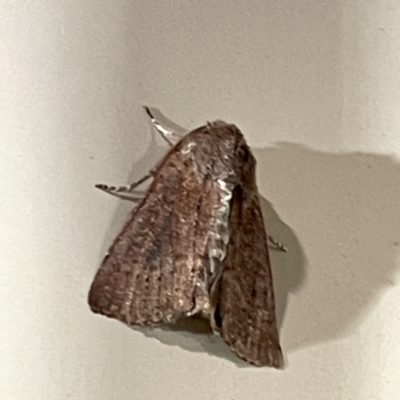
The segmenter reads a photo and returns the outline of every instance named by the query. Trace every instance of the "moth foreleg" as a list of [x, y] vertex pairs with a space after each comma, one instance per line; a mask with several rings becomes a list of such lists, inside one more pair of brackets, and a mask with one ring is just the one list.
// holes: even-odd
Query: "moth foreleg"
[[148, 179], [152, 177], [152, 175], [151, 174], [147, 174], [142, 178], [137, 181], [136, 181], [129, 185], [125, 186], [114, 186], [102, 184], [96, 184], [95, 187], [101, 190], [103, 190], [110, 193], [129, 193], [131, 192], [137, 187]]
[[268, 233], [267, 237], [270, 242], [279, 250], [285, 252], [287, 252], [287, 249], [284, 244], [283, 244], [275, 239], [270, 235]]
[[150, 118], [153, 125], [155, 129], [159, 132], [162, 137], [170, 146], [174, 146], [174, 142], [173, 139], [179, 139], [182, 137], [179, 135], [174, 131], [172, 131], [164, 127], [160, 122], [156, 120], [150, 110], [147, 106], [143, 106], [144, 109]]

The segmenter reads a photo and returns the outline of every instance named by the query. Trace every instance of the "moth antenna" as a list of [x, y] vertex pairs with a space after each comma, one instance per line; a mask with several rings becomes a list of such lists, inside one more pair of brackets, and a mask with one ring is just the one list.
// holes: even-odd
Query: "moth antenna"
[[129, 185], [125, 186], [114, 186], [102, 184], [96, 184], [95, 187], [99, 189], [107, 192], [111, 194], [126, 193], [131, 193], [134, 189], [140, 185], [148, 179], [152, 177], [152, 175], [150, 174], [145, 175], [145, 176]]
[[148, 106], [143, 105], [142, 107], [143, 107], [145, 111], [152, 120], [155, 119]]
[[164, 127], [160, 122], [156, 120], [149, 108], [150, 107], [144, 106], [143, 107], [147, 114], [149, 116], [154, 127], [159, 133], [162, 137], [171, 147], [175, 145], [174, 144], [169, 138], [170, 137], [178, 136], [179, 137], [176, 133], [176, 132], [170, 130]]

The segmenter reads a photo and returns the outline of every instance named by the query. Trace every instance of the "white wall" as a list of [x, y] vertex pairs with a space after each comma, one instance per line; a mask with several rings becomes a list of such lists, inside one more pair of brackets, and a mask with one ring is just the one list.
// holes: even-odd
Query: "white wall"
[[[1, 260], [0, 397], [4, 399], [236, 399], [306, 400], [311, 399], [391, 400], [399, 398], [400, 342], [399, 244], [400, 240], [400, 2], [393, 0], [367, 0], [197, 1], [99, 1], [93, 0], [45, 1], [4, 0], [0, 2], [1, 95], [0, 166]], [[217, 117], [239, 124], [257, 156], [260, 194], [274, 205], [274, 210], [263, 200], [269, 231], [288, 245], [289, 254], [272, 254], [282, 342], [288, 366], [283, 371], [247, 368], [213, 338], [167, 333], [158, 339], [145, 336], [109, 319], [91, 314], [86, 303], [87, 292], [96, 269], [132, 205], [95, 190], [93, 183], [123, 183], [142, 176], [162, 154], [164, 145], [153, 137], [141, 104], [159, 107], [166, 116], [189, 129]]]

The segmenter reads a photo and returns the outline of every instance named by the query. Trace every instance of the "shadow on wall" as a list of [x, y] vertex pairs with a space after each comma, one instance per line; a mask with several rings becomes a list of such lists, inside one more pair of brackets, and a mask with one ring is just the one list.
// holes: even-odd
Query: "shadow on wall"
[[303, 146], [283, 144], [276, 147], [255, 151], [260, 171], [274, 171], [265, 181], [265, 189], [262, 193], [268, 194], [268, 182], [279, 195], [280, 201], [279, 208], [291, 217], [287, 222], [296, 232], [300, 245], [288, 228], [281, 238], [293, 252], [282, 264], [274, 263], [274, 274], [280, 312], [285, 313], [281, 333], [286, 352], [347, 336], [356, 330], [365, 317], [374, 307], [383, 292], [393, 286], [398, 263], [400, 230], [400, 163], [393, 157], [383, 155], [354, 153], [336, 154], [317, 152]]
[[[393, 286], [399, 247], [400, 233], [400, 165], [394, 158], [382, 155], [353, 153], [343, 154], [333, 154], [318, 152], [302, 146], [291, 144], [281, 144], [270, 148], [253, 150], [258, 162], [258, 183], [267, 231], [289, 248], [288, 254], [270, 249], [282, 347], [290, 363], [290, 353], [298, 349], [345, 337], [355, 331], [364, 318], [373, 308], [382, 292]], [[177, 346], [193, 352], [205, 352], [228, 359], [240, 366], [248, 366], [240, 361], [219, 338], [210, 334], [210, 330], [201, 320], [192, 319], [178, 326], [164, 329], [138, 329], [147, 336], [153, 337], [165, 344]], [[153, 142], [146, 155], [136, 163], [132, 181], [141, 177], [156, 163], [166, 150]], [[111, 231], [116, 231], [115, 226], [121, 227], [126, 214], [121, 203]], [[274, 199], [274, 205], [285, 213], [285, 222], [281, 221], [273, 207], [263, 196]], [[107, 238], [106, 249], [113, 238]]]

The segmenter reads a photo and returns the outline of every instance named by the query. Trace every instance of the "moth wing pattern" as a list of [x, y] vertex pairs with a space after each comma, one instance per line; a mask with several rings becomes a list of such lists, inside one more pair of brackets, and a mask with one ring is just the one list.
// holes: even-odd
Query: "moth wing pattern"
[[177, 149], [178, 143], [157, 166], [153, 174], [154, 178], [145, 197], [133, 211], [130, 218], [114, 242], [98, 271], [91, 286], [88, 300], [92, 311], [117, 319], [130, 325], [139, 325], [174, 322], [181, 317], [188, 316], [196, 312], [208, 302], [207, 282], [207, 243], [212, 211], [218, 201], [213, 181], [205, 177], [199, 181], [192, 159]]
[[254, 165], [246, 164], [252, 171], [244, 171], [241, 185], [237, 185], [233, 191], [229, 223], [231, 234], [223, 266], [223, 270], [219, 284], [219, 302], [216, 312], [219, 320], [221, 336], [239, 357], [250, 363], [261, 366], [282, 367], [283, 358], [279, 340], [275, 310], [275, 303], [266, 232], [263, 219], [258, 192], [255, 181], [255, 160]]

